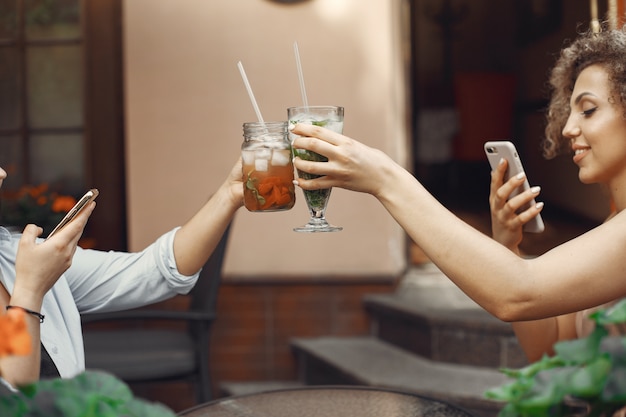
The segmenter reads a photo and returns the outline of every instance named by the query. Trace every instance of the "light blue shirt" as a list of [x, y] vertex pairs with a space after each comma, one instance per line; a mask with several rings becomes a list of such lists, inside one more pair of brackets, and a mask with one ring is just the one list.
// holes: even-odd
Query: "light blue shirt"
[[[173, 240], [178, 227], [162, 236], [141, 252], [133, 253], [77, 249], [70, 268], [63, 274], [52, 288], [44, 297], [41, 313], [45, 315], [45, 321], [40, 326], [41, 340], [63, 378], [72, 377], [85, 370], [84, 350], [80, 314], [113, 311], [129, 309], [157, 302], [179, 294], [189, 293], [199, 275], [186, 276], [179, 273], [176, 266], [173, 249]], [[11, 233], [0, 226], [0, 280], [9, 293], [12, 293], [15, 280], [15, 261], [20, 235]]]

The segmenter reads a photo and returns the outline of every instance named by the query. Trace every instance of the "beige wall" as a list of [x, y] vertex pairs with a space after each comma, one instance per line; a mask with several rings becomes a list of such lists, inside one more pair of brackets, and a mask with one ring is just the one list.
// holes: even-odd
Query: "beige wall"
[[[383, 150], [405, 165], [408, 152], [403, 59], [400, 46], [401, 0], [311, 0], [299, 5], [285, 6], [262, 0], [125, 0], [124, 5], [124, 26], [129, 244], [131, 250], [141, 249], [163, 232], [185, 221], [220, 184], [239, 155], [242, 123], [256, 119], [236, 65], [240, 59], [244, 66], [265, 120], [285, 120], [287, 107], [301, 102], [293, 50], [294, 40], [299, 46], [310, 104], [333, 104], [345, 106], [345, 133]], [[308, 211], [299, 190], [297, 205], [289, 212], [265, 214], [250, 213], [243, 207], [237, 214], [225, 266], [226, 274], [245, 277], [259, 275], [367, 275], [397, 274], [406, 267], [406, 242], [404, 233], [373, 198], [337, 189], [333, 191], [327, 215], [331, 223], [345, 227], [341, 233], [311, 235], [294, 233], [292, 227], [305, 223]]]

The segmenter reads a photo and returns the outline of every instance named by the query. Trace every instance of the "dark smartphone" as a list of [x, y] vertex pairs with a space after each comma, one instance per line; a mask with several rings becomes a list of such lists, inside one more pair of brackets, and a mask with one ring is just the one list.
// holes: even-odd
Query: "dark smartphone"
[[98, 196], [99, 192], [97, 189], [89, 189], [81, 198], [64, 217], [59, 223], [46, 238], [48, 239], [54, 235], [58, 231], [70, 222], [92, 201]]
[[[496, 168], [501, 158], [505, 158], [508, 162], [507, 172], [504, 179], [506, 181], [519, 173], [524, 171], [521, 160], [513, 143], [509, 141], [490, 141], [485, 143], [484, 148], [492, 170]], [[537, 233], [543, 232], [545, 228], [544, 223], [540, 214], [539, 214], [523, 226], [523, 230], [528, 232]], [[509, 196], [511, 198], [530, 188], [527, 177], [525, 182]], [[522, 207], [520, 211], [526, 210], [537, 203], [534, 199]]]

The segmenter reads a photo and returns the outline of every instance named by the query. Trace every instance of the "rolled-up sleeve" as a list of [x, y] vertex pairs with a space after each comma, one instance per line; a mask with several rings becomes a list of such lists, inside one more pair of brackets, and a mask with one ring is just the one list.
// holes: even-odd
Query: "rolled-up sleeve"
[[114, 311], [138, 307], [160, 301], [178, 294], [187, 294], [195, 284], [199, 273], [189, 276], [180, 274], [177, 268], [173, 248], [173, 240], [178, 227], [162, 236], [141, 252], [131, 253], [110, 251], [106, 252], [78, 248], [71, 266], [65, 274], [80, 313]]

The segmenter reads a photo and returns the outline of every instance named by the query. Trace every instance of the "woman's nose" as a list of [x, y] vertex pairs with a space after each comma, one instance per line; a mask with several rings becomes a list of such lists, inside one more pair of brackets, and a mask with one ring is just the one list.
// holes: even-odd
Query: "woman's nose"
[[566, 122], [566, 123], [562, 130], [562, 135], [567, 138], [571, 139], [575, 138], [581, 134], [581, 130], [577, 123], [573, 120], [571, 116], [570, 116]]

